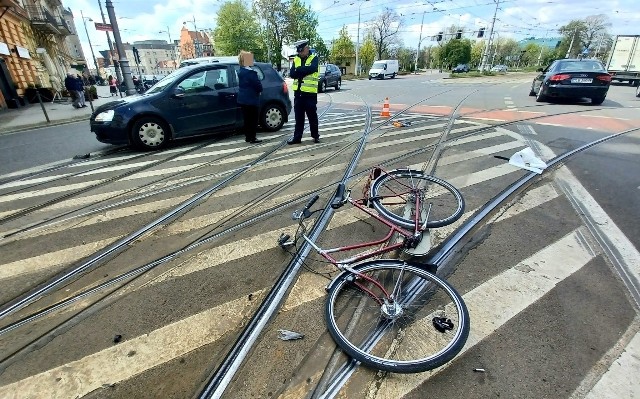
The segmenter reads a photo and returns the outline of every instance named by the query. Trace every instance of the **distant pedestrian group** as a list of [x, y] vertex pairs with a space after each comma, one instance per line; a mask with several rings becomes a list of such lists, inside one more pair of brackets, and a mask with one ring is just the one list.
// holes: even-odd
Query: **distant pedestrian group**
[[81, 108], [86, 107], [85, 100], [84, 85], [84, 81], [79, 75], [71, 73], [70, 71], [65, 79], [65, 87], [69, 92], [72, 98], [74, 108]]

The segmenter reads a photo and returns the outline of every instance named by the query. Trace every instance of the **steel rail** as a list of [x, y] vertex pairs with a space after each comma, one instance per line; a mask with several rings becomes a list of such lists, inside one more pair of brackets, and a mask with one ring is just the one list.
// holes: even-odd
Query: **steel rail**
[[[534, 172], [529, 172], [501, 192], [489, 201], [462, 225], [453, 232], [444, 242], [434, 249], [436, 253], [430, 254], [424, 263], [431, 266], [435, 266], [438, 274], [446, 274], [446, 266], [455, 256], [461, 252], [466, 242], [466, 238], [501, 205], [512, 197], [528, 188], [540, 175]], [[319, 397], [322, 399], [334, 399], [360, 363], [350, 359], [339, 368], [326, 391]], [[562, 154], [549, 161], [543, 175], [548, 174], [550, 170], [554, 169], [562, 165], [565, 160], [594, 146], [632, 132], [640, 130], [640, 128], [633, 128], [604, 137]], [[366, 350], [371, 349], [371, 345], [375, 344], [379, 338], [379, 331], [373, 331], [368, 339], [369, 347], [363, 348]]]

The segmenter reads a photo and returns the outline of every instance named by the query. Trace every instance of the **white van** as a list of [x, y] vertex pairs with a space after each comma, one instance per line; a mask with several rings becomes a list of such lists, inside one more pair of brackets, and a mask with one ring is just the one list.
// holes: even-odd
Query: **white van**
[[384, 79], [387, 77], [395, 78], [399, 70], [398, 60], [379, 60], [374, 62], [368, 74], [369, 80], [374, 79]]

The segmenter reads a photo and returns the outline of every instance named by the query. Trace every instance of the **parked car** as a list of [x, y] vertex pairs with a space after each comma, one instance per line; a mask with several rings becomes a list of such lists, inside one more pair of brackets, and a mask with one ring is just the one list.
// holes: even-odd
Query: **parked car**
[[[148, 150], [164, 147], [171, 140], [203, 134], [234, 130], [243, 126], [243, 115], [237, 103], [238, 83], [237, 73], [240, 67], [236, 58], [235, 63], [203, 63], [180, 68], [162, 79], [142, 95], [128, 97], [99, 106], [90, 117], [91, 131], [95, 133], [98, 141], [113, 144], [129, 144], [141, 149]], [[287, 85], [283, 79], [271, 65], [266, 63], [255, 63], [254, 70], [256, 70], [263, 86], [259, 107], [259, 121], [262, 127], [270, 132], [278, 130], [287, 122], [291, 107]]]
[[588, 59], [562, 59], [554, 61], [545, 69], [538, 69], [539, 75], [533, 80], [529, 95], [536, 96], [536, 101], [541, 102], [551, 98], [590, 98], [593, 105], [599, 105], [605, 100], [612, 79], [600, 61]]
[[326, 64], [319, 67], [319, 77], [318, 88], [319, 92], [324, 92], [330, 86], [335, 88], [335, 90], [339, 90], [341, 87], [341, 72], [339, 68], [333, 64]]
[[458, 64], [457, 66], [452, 69], [452, 73], [461, 73], [465, 72], [465, 73], [470, 71], [468, 64]]
[[495, 72], [506, 73], [508, 69], [506, 65], [496, 65], [491, 68], [492, 73], [493, 72]]

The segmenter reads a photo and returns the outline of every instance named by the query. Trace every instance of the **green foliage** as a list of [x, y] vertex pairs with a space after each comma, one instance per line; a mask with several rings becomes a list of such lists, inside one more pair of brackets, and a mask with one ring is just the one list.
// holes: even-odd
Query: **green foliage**
[[227, 56], [237, 55], [242, 50], [250, 51], [254, 53], [256, 60], [265, 60], [264, 48], [259, 37], [260, 33], [260, 28], [255, 15], [241, 0], [228, 1], [222, 5], [218, 12], [218, 23], [213, 33], [216, 49], [216, 54]]
[[[286, 37], [290, 43], [302, 39], [313, 39], [317, 38], [317, 33], [316, 28], [318, 25], [318, 21], [316, 16], [310, 6], [306, 6], [301, 0], [290, 0], [286, 8], [286, 15], [288, 27]], [[310, 46], [316, 46], [313, 41]]]
[[[608, 49], [607, 44], [610, 44], [610, 36], [607, 28], [611, 26], [606, 15], [601, 14], [599, 15], [592, 15], [580, 20], [572, 20], [567, 24], [559, 28], [558, 32], [564, 36], [558, 49], [558, 53], [561, 53], [563, 58], [567, 54], [571, 59], [581, 54], [583, 49], [589, 49], [589, 55], [606, 53]], [[605, 49], [601, 48], [604, 43]]]
[[404, 47], [397, 49], [396, 57], [398, 60], [400, 70], [410, 72], [414, 71], [415, 65], [415, 60], [416, 50]]
[[282, 59], [281, 50], [286, 38], [289, 29], [287, 22], [288, 17], [286, 4], [279, 0], [254, 0], [253, 7], [254, 12], [264, 24], [261, 29], [260, 37], [262, 40], [262, 46], [267, 53], [266, 60], [272, 64], [277, 66], [277, 70], [282, 68]]
[[359, 50], [359, 60], [361, 67], [361, 74], [362, 72], [366, 73], [371, 67], [375, 59], [376, 53], [376, 48], [374, 40], [371, 35], [367, 35], [364, 40]]
[[470, 40], [466, 39], [452, 39], [445, 44], [442, 49], [442, 53], [443, 59], [447, 65], [452, 66], [463, 63], [468, 63], [471, 59], [471, 44]]
[[478, 40], [473, 43], [471, 49], [471, 53], [470, 64], [474, 66], [480, 66], [482, 59], [483, 52], [486, 45], [486, 42], [483, 40]]
[[339, 65], [345, 65], [347, 60], [348, 61], [354, 57], [355, 57], [355, 47], [354, 43], [350, 40], [346, 26], [343, 26], [339, 33], [339, 37], [335, 40], [334, 40], [332, 48], [330, 57], [333, 62]]

